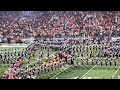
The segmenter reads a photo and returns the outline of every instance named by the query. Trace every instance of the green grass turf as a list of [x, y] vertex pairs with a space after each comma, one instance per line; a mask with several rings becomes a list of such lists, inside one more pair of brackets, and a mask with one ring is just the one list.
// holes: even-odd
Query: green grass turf
[[92, 66], [87, 67], [83, 66], [76, 67], [78, 66], [75, 66], [71, 67], [58, 75], [52, 79], [58, 78], [59, 79], [70, 79], [74, 77], [80, 77], [86, 73], [91, 67]]
[[[1, 53], [2, 52], [4, 52], [6, 48], [6, 51], [12, 50], [16, 49], [17, 51], [20, 50], [24, 49], [24, 47], [4, 47], [0, 48]], [[1, 51], [1, 50], [2, 50], [3, 51]]]
[[118, 79], [118, 75], [120, 74], [120, 70], [119, 69], [115, 75], [114, 75], [113, 79]]
[[8, 68], [8, 64], [3, 64], [5, 65], [0, 65], [0, 76], [2, 76], [7, 68]]
[[[55, 78], [62, 79], [69, 79], [74, 77], [78, 77], [81, 78], [86, 72], [87, 74], [82, 78], [87, 77], [89, 77], [101, 79], [103, 78], [108, 79], [110, 79], [112, 76], [116, 71], [119, 67], [120, 65], [120, 61], [117, 61], [117, 66], [114, 66], [114, 64], [111, 66], [105, 66], [103, 63], [103, 66], [100, 66], [100, 64], [91, 70], [90, 69], [94, 66], [74, 66], [68, 69], [55, 77], [54, 76], [54, 80]], [[117, 74], [116, 72], [116, 75], [113, 77], [116, 79], [118, 75], [119, 72], [120, 74], [120, 69]], [[87, 72], [90, 70], [90, 71], [88, 74]]]
[[[78, 77], [81, 78], [86, 72], [87, 74], [82, 78], [87, 77], [91, 77], [101, 79], [103, 78], [110, 79], [117, 69], [119, 67], [113, 67], [115, 66], [111, 67], [109, 66], [105, 67], [107, 66], [101, 66], [103, 67], [99, 66], [95, 67], [95, 68], [91, 70], [90, 69], [94, 66], [74, 66], [70, 68], [61, 73], [55, 77], [54, 76], [54, 80], [55, 78], [62, 79], [70, 79], [74, 77]], [[89, 70], [91, 71], [88, 73], [87, 73]]]
[[102, 78], [107, 79], [111, 79], [112, 75], [114, 74], [118, 67], [117, 65], [117, 67], [113, 66], [106, 66], [108, 67], [104, 66], [100, 67], [102, 66], [97, 66], [91, 70], [89, 70], [91, 71], [87, 73], [83, 78], [88, 77], [99, 79], [104, 79]]

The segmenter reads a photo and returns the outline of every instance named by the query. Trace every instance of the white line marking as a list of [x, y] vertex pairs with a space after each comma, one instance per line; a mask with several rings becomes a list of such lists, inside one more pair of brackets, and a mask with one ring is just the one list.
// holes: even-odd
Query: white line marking
[[58, 73], [52, 77], [49, 79], [51, 79], [57, 76], [72, 66], [69, 66], [69, 67]]
[[120, 66], [113, 75], [112, 78], [113, 78], [120, 68]]
[[96, 66], [98, 65], [96, 65], [93, 67], [87, 72], [79, 79], [81, 79], [87, 74]]

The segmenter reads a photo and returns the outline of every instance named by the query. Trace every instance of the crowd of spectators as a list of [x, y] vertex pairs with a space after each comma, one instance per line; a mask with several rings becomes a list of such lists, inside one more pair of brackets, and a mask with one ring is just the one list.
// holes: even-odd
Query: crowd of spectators
[[[111, 40], [111, 36], [118, 37], [116, 36], [120, 36], [120, 12], [118, 11], [0, 11], [0, 38], [1, 42], [9, 42], [7, 43], [16, 42], [22, 42], [22, 39], [32, 37], [74, 37], [87, 37], [90, 39], [96, 40], [98, 39], [104, 42], [105, 40], [107, 41], [109, 41]], [[106, 40], [105, 37], [108, 37], [108, 39]]]

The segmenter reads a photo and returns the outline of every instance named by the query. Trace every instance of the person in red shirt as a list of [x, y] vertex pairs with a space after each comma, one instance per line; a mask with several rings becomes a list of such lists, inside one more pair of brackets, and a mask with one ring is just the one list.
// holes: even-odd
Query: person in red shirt
[[23, 63], [22, 59], [19, 59], [18, 63], [18, 67], [20, 67], [24, 64]]
[[14, 74], [12, 73], [8, 73], [8, 79], [14, 79], [14, 76], [13, 78]]

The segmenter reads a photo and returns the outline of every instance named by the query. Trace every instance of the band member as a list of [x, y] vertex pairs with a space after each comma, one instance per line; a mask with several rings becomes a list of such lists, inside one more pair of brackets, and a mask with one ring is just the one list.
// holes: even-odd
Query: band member
[[60, 65], [59, 63], [60, 69], [62, 66], [62, 61], [60, 61]]
[[9, 57], [7, 60], [7, 64], [9, 64]]
[[15, 50], [14, 56], [18, 55], [17, 54]]
[[55, 61], [54, 65], [55, 71], [57, 69], [57, 65]]
[[17, 54], [17, 56], [20, 56], [20, 51], [18, 51]]
[[97, 57], [99, 57], [100, 56], [99, 51], [96, 56]]
[[116, 60], [114, 58], [114, 63], [116, 67]]
[[92, 56], [92, 51], [90, 54], [90, 59]]
[[76, 61], [76, 65], [78, 66], [79, 64], [78, 60], [74, 60]]
[[66, 61], [62, 60], [62, 66], [65, 67], [65, 62]]
[[83, 59], [81, 57], [81, 65], [83, 65]]
[[32, 56], [35, 57], [35, 52], [34, 53], [33, 51]]
[[57, 53], [55, 53], [55, 59], [57, 59]]
[[87, 52], [87, 58], [89, 56]]
[[92, 57], [92, 65], [94, 65], [94, 59]]
[[73, 66], [74, 62], [74, 58], [71, 58], [71, 63]]
[[117, 51], [116, 55], [118, 61], [119, 58], [119, 53]]
[[112, 57], [109, 61], [111, 67], [112, 64], [111, 60], [112, 62]]
[[99, 52], [100, 50], [101, 46], [99, 46], [98, 50], [99, 48]]
[[53, 64], [50, 66], [52, 71], [53, 71]]
[[86, 49], [88, 53], [88, 46]]
[[40, 68], [37, 69], [37, 74], [40, 75]]
[[35, 75], [36, 71], [35, 67], [33, 67], [33, 75]]
[[47, 66], [48, 69], [48, 73], [50, 71], [51, 67], [51, 62], [48, 62], [48, 68]]
[[98, 58], [96, 56], [96, 65], [98, 65]]
[[96, 52], [97, 50], [97, 44], [96, 46]]
[[56, 63], [57, 62], [53, 61], [53, 70], [56, 70]]
[[40, 63], [41, 59], [41, 55], [38, 55], [38, 60]]
[[104, 48], [102, 44], [102, 52]]
[[49, 51], [47, 54], [47, 58], [49, 59]]
[[46, 75], [47, 69], [47, 65], [45, 63], [44, 68], [44, 72]]
[[90, 52], [91, 50], [91, 45], [90, 47]]
[[100, 61], [101, 65], [102, 67], [102, 57]]
[[86, 58], [86, 63], [88, 66], [88, 58]]
[[81, 47], [80, 45], [79, 51], [81, 52]]
[[107, 63], [108, 59], [106, 57], [105, 62], [106, 67], [107, 65]]
[[42, 59], [43, 57], [43, 52], [42, 50], [41, 57]]
[[7, 57], [10, 57], [10, 55], [8, 51]]
[[5, 64], [6, 58], [3, 59], [3, 64]]
[[4, 58], [6, 59], [7, 58], [6, 51], [4, 54]]
[[60, 61], [58, 59], [56, 62], [58, 69], [60, 68]]
[[120, 50], [119, 52], [119, 56], [118, 54], [120, 60]]
[[93, 46], [93, 51], [94, 49], [94, 44]]
[[78, 54], [78, 46], [76, 49], [76, 50]]
[[43, 72], [43, 66], [39, 66], [40, 74], [44, 73]]
[[0, 60], [2, 60], [2, 56], [3, 57], [1, 52], [0, 55]]
[[105, 49], [107, 49], [107, 46], [105, 46]]
[[[68, 56], [67, 61], [68, 64], [71, 64], [72, 58], [72, 56]], [[65, 63], [66, 63], [66, 62], [65, 61]]]
[[81, 52], [81, 57], [83, 57], [83, 52]]

